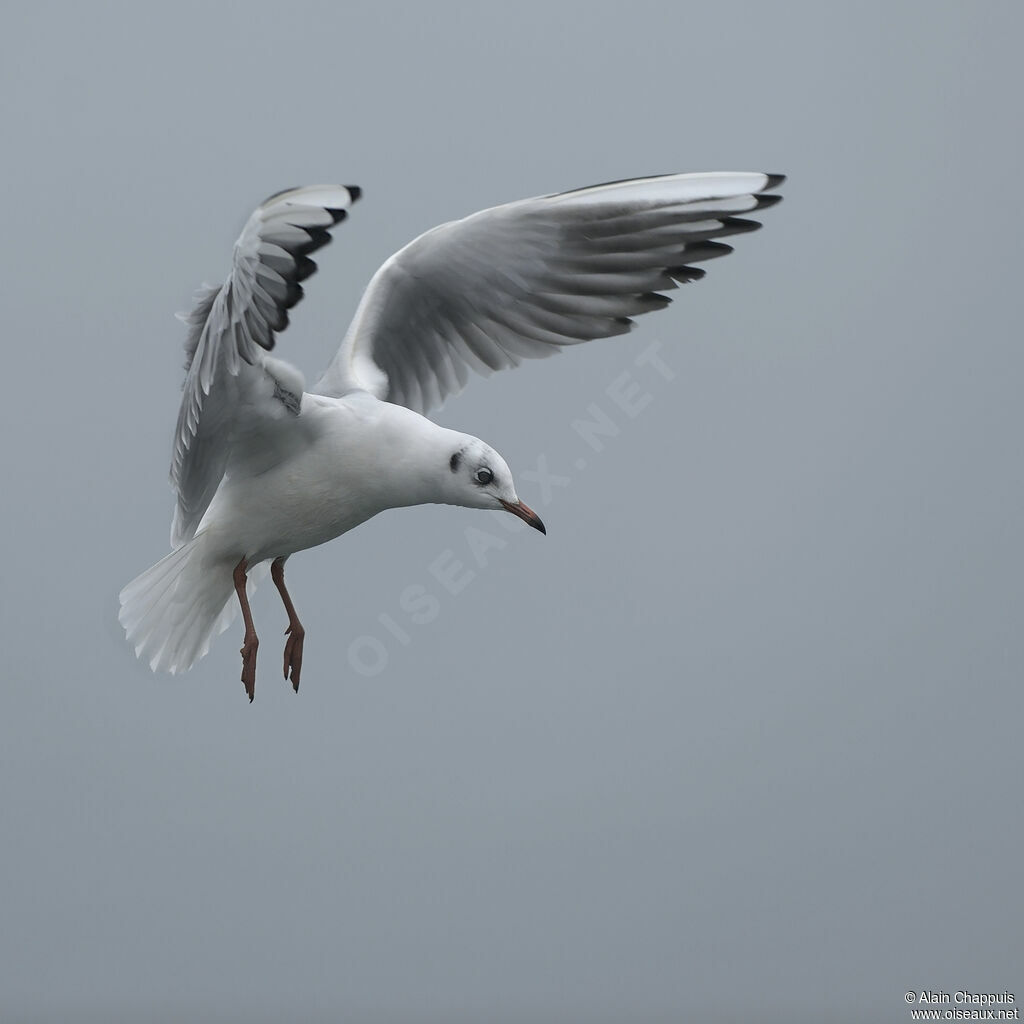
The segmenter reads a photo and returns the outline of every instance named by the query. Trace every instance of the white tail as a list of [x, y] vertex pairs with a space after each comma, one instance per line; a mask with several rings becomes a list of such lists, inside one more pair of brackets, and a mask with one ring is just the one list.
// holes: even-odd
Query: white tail
[[[151, 669], [175, 673], [185, 671], [206, 654], [214, 638], [230, 625], [238, 610], [232, 578], [233, 564], [210, 555], [205, 532], [200, 533], [127, 584], [121, 592], [119, 619], [137, 656], [149, 661]], [[247, 592], [251, 594], [260, 578], [266, 573], [268, 564], [264, 563], [248, 573]]]

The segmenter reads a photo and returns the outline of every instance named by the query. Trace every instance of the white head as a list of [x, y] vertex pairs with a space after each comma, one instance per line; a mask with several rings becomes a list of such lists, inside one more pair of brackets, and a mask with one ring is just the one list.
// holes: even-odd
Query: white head
[[539, 516], [518, 499], [510, 469], [503, 458], [492, 448], [480, 439], [451, 431], [445, 431], [449, 442], [446, 448], [447, 464], [444, 469], [445, 483], [443, 487], [445, 503], [480, 509], [503, 509], [517, 516], [542, 533], [547, 532]]

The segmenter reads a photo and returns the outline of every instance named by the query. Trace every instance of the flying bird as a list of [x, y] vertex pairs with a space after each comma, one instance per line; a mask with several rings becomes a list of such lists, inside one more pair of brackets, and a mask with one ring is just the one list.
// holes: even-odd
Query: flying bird
[[506, 460], [480, 438], [439, 426], [425, 415], [464, 387], [473, 371], [484, 376], [586, 341], [628, 333], [636, 315], [665, 308], [671, 300], [662, 293], [705, 276], [698, 264], [733, 251], [719, 239], [756, 230], [761, 224], [744, 216], [775, 204], [784, 175], [724, 172], [656, 176], [618, 181], [502, 205], [429, 230], [389, 258], [373, 276], [335, 358], [309, 392], [298, 368], [269, 354], [316, 266], [312, 258], [362, 194], [357, 186], [309, 186], [275, 193], [253, 212], [235, 244], [230, 275], [222, 286], [202, 289], [187, 320], [186, 373], [169, 476], [177, 498], [171, 533], [172, 552], [121, 590], [119, 618], [134, 649], [155, 671], [184, 672], [203, 656], [240, 607], [244, 624], [241, 678], [250, 701], [254, 698], [258, 641], [248, 597], [267, 564], [288, 616], [283, 673], [298, 692], [305, 633], [285, 584], [284, 569], [288, 556], [336, 538], [388, 508], [434, 503], [508, 511], [544, 534], [543, 521], [519, 498]]

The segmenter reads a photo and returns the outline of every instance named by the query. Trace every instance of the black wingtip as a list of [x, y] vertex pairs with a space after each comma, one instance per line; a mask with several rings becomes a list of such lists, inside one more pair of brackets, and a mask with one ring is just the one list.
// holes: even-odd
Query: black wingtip
[[701, 280], [706, 275], [706, 271], [700, 268], [685, 266], [677, 266], [667, 268], [667, 273], [673, 278], [683, 283], [688, 283]]
[[361, 187], [354, 185], [345, 185], [344, 188], [350, 193], [351, 199], [354, 202], [358, 201], [362, 195], [362, 191]]
[[778, 195], [758, 195], [756, 209], [764, 209], [776, 205], [781, 202], [783, 197]]
[[308, 236], [308, 241], [289, 244], [283, 246], [289, 253], [295, 257], [303, 256], [328, 244], [332, 241], [332, 236], [327, 229], [318, 227], [304, 227], [300, 229]]
[[295, 258], [295, 269], [294, 273], [296, 281], [300, 282], [306, 279], [315, 273], [318, 270], [316, 262], [307, 256], [301, 255]]
[[767, 183], [764, 188], [764, 190], [770, 190], [781, 186], [786, 180], [786, 175], [782, 174], [776, 174], [766, 173]]
[[760, 222], [747, 220], [741, 218], [725, 217], [720, 221], [730, 234], [736, 234], [747, 233], [759, 230], [762, 226]]
[[328, 208], [326, 210], [331, 216], [335, 225], [345, 220], [348, 215], [347, 210], [340, 208]]
[[723, 257], [730, 254], [735, 250], [731, 245], [710, 240], [686, 245], [683, 254], [687, 263]]
[[709, 240], [701, 242], [688, 243], [679, 255], [685, 262], [687, 266], [692, 263], [723, 257], [733, 252], [733, 247], [726, 244]]

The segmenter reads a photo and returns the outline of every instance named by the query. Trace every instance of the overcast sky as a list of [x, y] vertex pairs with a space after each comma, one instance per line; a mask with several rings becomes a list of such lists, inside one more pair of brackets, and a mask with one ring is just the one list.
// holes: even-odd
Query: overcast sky
[[[1022, 425], [1021, 5], [1011, 4], [176, 4], [7, 4], [0, 44], [3, 167], [4, 531], [2, 610], [0, 1015], [6, 1021], [104, 1021], [603, 1022], [909, 1020], [905, 990], [1024, 991], [1022, 924]], [[549, 532], [511, 531], [489, 514], [441, 506], [393, 511], [288, 564], [291, 590], [308, 632], [300, 695], [278, 677], [285, 616], [271, 586], [253, 600], [263, 643], [254, 705], [239, 684], [238, 622], [185, 677], [155, 676], [128, 651], [115, 617], [120, 586], [165, 553], [173, 500], [166, 479], [183, 362], [180, 311], [203, 280], [222, 280], [239, 227], [266, 194], [305, 182], [357, 182], [365, 196], [324, 254], [278, 350], [313, 379], [331, 357], [370, 274], [393, 251], [429, 226], [507, 200], [645, 173], [720, 169], [788, 172], [786, 199], [734, 253], [633, 332], [473, 385], [437, 417], [498, 447]], [[574, 427], [595, 405], [615, 426], [598, 451]], [[415, 622], [401, 599], [416, 584], [437, 599], [433, 621]], [[613, 398], [626, 382], [647, 399], [631, 416]], [[443, 579], [456, 561], [465, 587], [452, 594]]]

